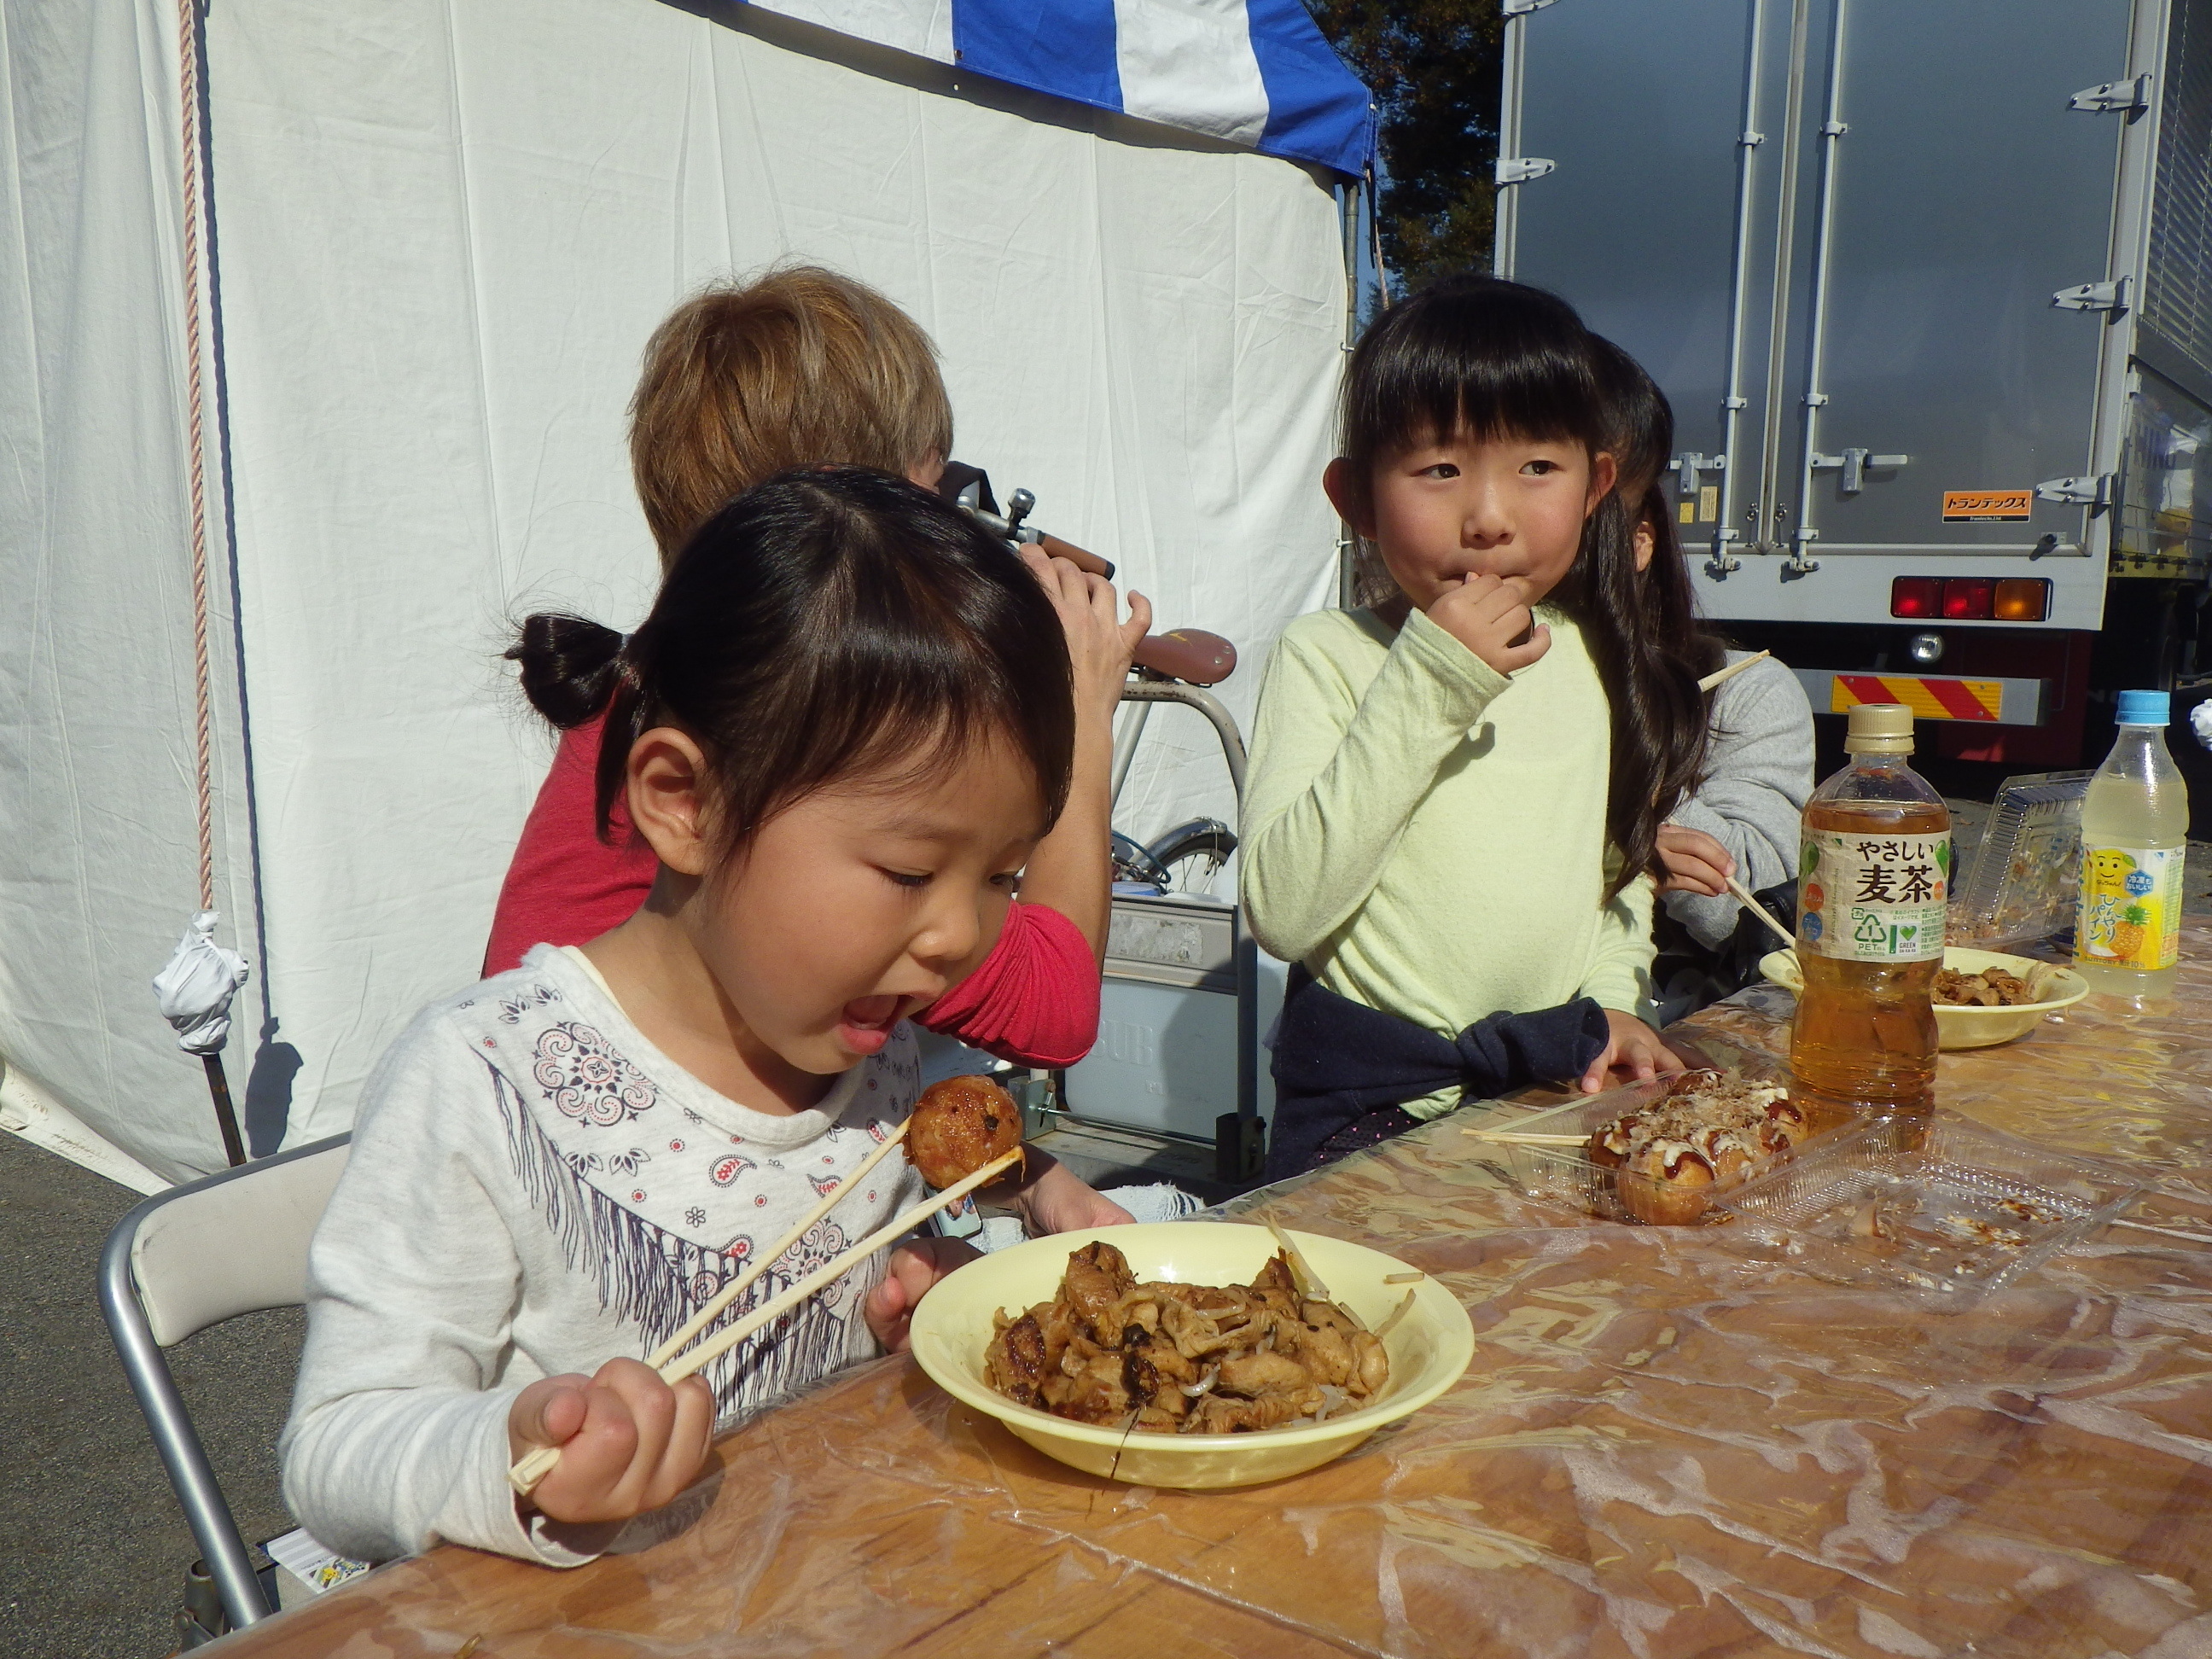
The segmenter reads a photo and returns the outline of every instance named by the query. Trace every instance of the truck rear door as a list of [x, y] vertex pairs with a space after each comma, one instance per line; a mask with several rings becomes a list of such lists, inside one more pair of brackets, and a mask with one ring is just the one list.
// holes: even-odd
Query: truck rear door
[[2113, 266], [2124, 114], [2069, 108], [2074, 93], [2125, 74], [2130, 49], [2131, 0], [1556, 0], [1514, 20], [1502, 165], [1500, 270], [1563, 293], [1649, 367], [1677, 409], [1680, 527], [1709, 615], [1775, 622], [1889, 622], [1896, 577], [2048, 580], [2048, 607], [2008, 624], [2094, 629], [2101, 621], [2106, 550], [2087, 501], [2038, 488], [2112, 470], [2119, 439], [2107, 383], [2123, 351], [2104, 284]]

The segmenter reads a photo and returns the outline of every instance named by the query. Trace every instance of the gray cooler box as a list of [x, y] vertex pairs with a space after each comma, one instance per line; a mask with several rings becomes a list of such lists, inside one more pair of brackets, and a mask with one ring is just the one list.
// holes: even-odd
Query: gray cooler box
[[[1196, 895], [1154, 897], [1122, 896], [1115, 898], [1105, 963], [1099, 1037], [1091, 1054], [1064, 1074], [1061, 1106], [1079, 1119], [1211, 1144], [1217, 1139], [1218, 1119], [1237, 1111], [1238, 1032], [1236, 969], [1237, 913], [1228, 903]], [[1281, 1006], [1285, 970], [1282, 963], [1256, 952], [1255, 1031], [1267, 1033]], [[1256, 1105], [1262, 1118], [1272, 1117], [1273, 1091], [1263, 1051], [1256, 1057]]]

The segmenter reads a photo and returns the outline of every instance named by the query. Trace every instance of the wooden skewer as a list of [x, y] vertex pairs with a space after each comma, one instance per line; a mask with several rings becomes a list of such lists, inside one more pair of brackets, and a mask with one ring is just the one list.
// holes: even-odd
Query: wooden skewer
[[1701, 692], [1711, 690], [1771, 656], [1771, 650], [1763, 650], [1700, 678], [1698, 687]]
[[[657, 1369], [663, 1379], [672, 1384], [697, 1371], [831, 1282], [845, 1274], [877, 1250], [895, 1241], [938, 1212], [953, 1205], [1020, 1162], [1023, 1150], [1018, 1146], [922, 1203], [917, 1205], [764, 1304]], [[539, 1447], [525, 1455], [507, 1472], [511, 1486], [526, 1497], [559, 1463], [560, 1447]]]
[[684, 1325], [646, 1358], [645, 1364], [658, 1369], [681, 1351], [740, 1297], [902, 1141], [911, 1124], [911, 1118], [902, 1123], [844, 1179], [824, 1195], [784, 1237], [701, 1309]]
[[1731, 875], [1724, 878], [1729, 890], [1747, 908], [1761, 921], [1781, 939], [1785, 946], [1794, 950], [1796, 941], [1790, 931], [1784, 927], [1757, 899], [1753, 893], [1736, 878]]
[[1588, 1142], [1589, 1136], [1564, 1133], [1484, 1129], [1477, 1127], [1468, 1127], [1462, 1132], [1465, 1134], [1485, 1141], [1510, 1145], [1559, 1146], [1582, 1146]]

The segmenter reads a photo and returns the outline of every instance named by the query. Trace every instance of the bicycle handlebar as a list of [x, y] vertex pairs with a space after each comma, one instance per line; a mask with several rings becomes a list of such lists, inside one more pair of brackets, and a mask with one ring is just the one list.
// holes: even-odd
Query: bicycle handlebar
[[[1112, 580], [1116, 567], [1099, 556], [1024, 522], [1036, 500], [1027, 489], [1015, 491], [1006, 513], [1002, 516], [983, 470], [956, 460], [946, 461], [938, 492], [994, 534], [1012, 543], [1033, 544], [1049, 557], [1064, 560], [1085, 573]], [[1172, 680], [1202, 688], [1216, 685], [1233, 674], [1238, 659], [1234, 646], [1225, 639], [1203, 630], [1180, 629], [1146, 636], [1133, 653], [1133, 665], [1152, 678]]]
[[1233, 674], [1238, 659], [1235, 646], [1226, 639], [1206, 631], [1190, 629], [1179, 629], [1146, 636], [1136, 647], [1133, 659], [1136, 666], [1152, 674], [1202, 688], [1219, 684]]
[[1068, 562], [1086, 573], [1112, 580], [1116, 568], [1102, 557], [1061, 538], [1048, 534], [1039, 534], [1036, 545], [1049, 556]]

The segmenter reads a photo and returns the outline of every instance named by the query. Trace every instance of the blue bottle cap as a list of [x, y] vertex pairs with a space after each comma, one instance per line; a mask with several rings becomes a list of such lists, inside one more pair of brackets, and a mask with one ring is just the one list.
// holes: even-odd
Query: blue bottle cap
[[2133, 690], [2119, 691], [2118, 697], [2117, 724], [2124, 726], [2166, 727], [2171, 721], [2171, 698], [2169, 693], [2159, 690]]

